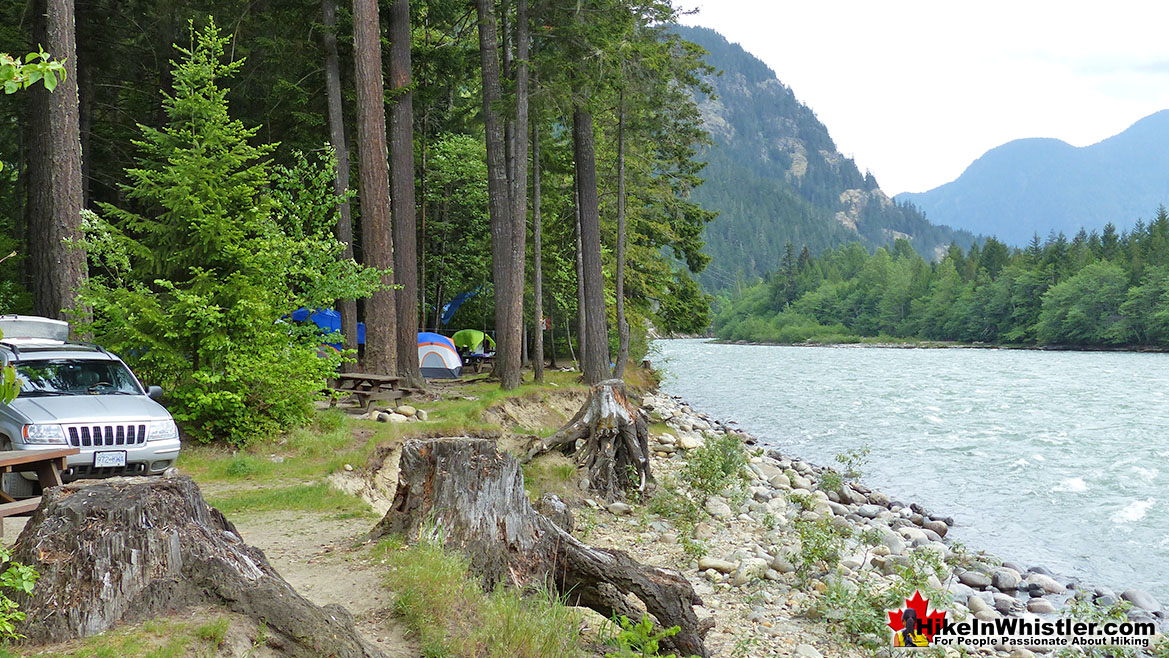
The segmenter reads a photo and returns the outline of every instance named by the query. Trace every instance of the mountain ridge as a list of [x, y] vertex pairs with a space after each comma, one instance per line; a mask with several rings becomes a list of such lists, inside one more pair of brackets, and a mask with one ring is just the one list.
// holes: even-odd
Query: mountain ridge
[[708, 50], [707, 62], [721, 73], [705, 77], [715, 93], [698, 97], [704, 123], [714, 142], [705, 154], [704, 184], [694, 191], [693, 200], [721, 214], [705, 228], [706, 252], [713, 260], [698, 278], [707, 290], [719, 291], [751, 282], [780, 267], [789, 240], [797, 252], [806, 245], [812, 254], [851, 242], [860, 242], [869, 249], [891, 245], [896, 239], [908, 239], [919, 253], [930, 260], [939, 259], [952, 241], [968, 248], [975, 235], [930, 224], [918, 210], [886, 196], [871, 173], [861, 174], [854, 161], [839, 152], [826, 127], [767, 64], [713, 30], [700, 27], [678, 27], [679, 35]]
[[1080, 228], [1099, 231], [1109, 222], [1123, 230], [1131, 227], [1142, 215], [1146, 217], [1169, 198], [1169, 148], [1169, 110], [1162, 110], [1138, 120], [1122, 132], [1086, 146], [1076, 147], [1056, 138], [1028, 138], [1013, 140], [987, 151], [953, 181], [922, 193], [901, 193], [895, 199], [913, 204], [932, 220], [992, 236], [1020, 247], [1038, 233], [1042, 238], [1052, 232], [1076, 233]]

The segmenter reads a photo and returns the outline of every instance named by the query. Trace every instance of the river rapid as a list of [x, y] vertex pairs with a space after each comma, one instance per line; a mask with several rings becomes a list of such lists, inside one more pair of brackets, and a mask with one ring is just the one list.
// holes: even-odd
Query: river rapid
[[717, 344], [701, 340], [656, 340], [652, 362], [665, 372], [664, 389], [717, 418], [734, 422], [769, 446], [823, 465], [837, 465], [834, 456], [863, 446], [870, 448], [862, 481], [904, 503], [917, 502], [957, 521], [948, 538], [1027, 567], [1040, 565], [1088, 584], [1122, 589], [1139, 586], [1169, 604], [1169, 354], [965, 349], [908, 349], [869, 347], [795, 347]]

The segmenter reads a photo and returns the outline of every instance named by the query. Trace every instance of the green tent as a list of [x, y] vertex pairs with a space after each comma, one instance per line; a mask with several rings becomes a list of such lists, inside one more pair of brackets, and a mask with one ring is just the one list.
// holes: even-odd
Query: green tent
[[495, 350], [495, 341], [488, 335], [481, 331], [472, 329], [465, 329], [454, 333], [451, 338], [457, 348], [466, 348], [473, 353], [485, 353], [489, 350], [485, 349], [488, 345], [491, 351]]

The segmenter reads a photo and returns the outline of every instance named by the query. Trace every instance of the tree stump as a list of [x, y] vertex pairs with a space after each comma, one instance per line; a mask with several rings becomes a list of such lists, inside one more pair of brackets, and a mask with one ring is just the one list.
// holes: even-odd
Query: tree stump
[[[589, 397], [570, 421], [551, 436], [535, 443], [524, 458], [525, 463], [539, 455], [552, 450], [560, 450], [568, 454], [575, 452], [577, 463], [588, 470], [588, 489], [609, 503], [623, 492], [631, 490], [644, 491], [652, 479], [648, 441], [648, 424], [644, 412], [627, 398], [624, 381], [610, 378], [592, 387]], [[577, 441], [585, 441], [578, 449]]]
[[195, 605], [214, 604], [265, 623], [270, 631], [269, 644], [288, 656], [354, 658], [372, 658], [384, 655], [357, 635], [348, 612], [336, 605], [321, 609], [302, 597], [271, 567], [261, 550], [245, 545], [232, 523], [205, 502], [196, 484], [187, 477], [166, 478], [116, 478], [89, 485], [73, 484], [47, 489], [40, 506], [16, 542], [12, 560], [35, 567], [41, 575], [31, 596], [18, 601], [27, 618], [18, 630], [32, 641], [60, 641], [98, 634], [123, 623], [135, 623]]
[[396, 533], [415, 541], [423, 528], [432, 525], [440, 529], [446, 548], [464, 553], [488, 590], [500, 582], [523, 588], [548, 584], [572, 604], [589, 607], [610, 619], [619, 614], [637, 620], [643, 615], [627, 596], [638, 598], [661, 627], [680, 626], [680, 632], [662, 644], [683, 656], [708, 656], [702, 640], [710, 626], [700, 625], [692, 606], [703, 603], [687, 580], [676, 572], [640, 564], [622, 551], [595, 548], [584, 544], [533, 509], [526, 495], [519, 463], [511, 456], [498, 452], [493, 441], [467, 438], [408, 440], [403, 449], [398, 485], [391, 509], [370, 534], [374, 538]]

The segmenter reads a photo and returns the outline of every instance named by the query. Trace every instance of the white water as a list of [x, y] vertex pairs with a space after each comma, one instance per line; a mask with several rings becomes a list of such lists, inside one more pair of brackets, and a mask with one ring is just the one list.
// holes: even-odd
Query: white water
[[998, 350], [798, 347], [721, 345], [693, 339], [655, 342], [654, 364], [667, 372], [663, 388], [717, 418], [737, 421], [743, 429], [791, 455], [829, 466], [837, 454], [864, 445], [871, 449], [863, 480], [899, 501], [919, 503], [958, 522], [950, 537], [1026, 567], [1040, 565], [1088, 584], [1143, 588], [1169, 605], [1169, 405], [1169, 354], [1054, 352]]

